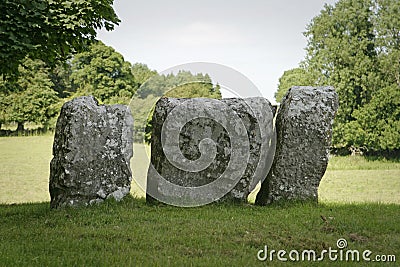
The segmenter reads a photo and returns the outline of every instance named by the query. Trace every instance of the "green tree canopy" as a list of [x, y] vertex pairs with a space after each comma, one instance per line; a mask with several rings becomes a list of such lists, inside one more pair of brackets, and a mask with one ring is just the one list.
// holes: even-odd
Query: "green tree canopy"
[[279, 80], [278, 89], [276, 93], [275, 94], [275, 98], [277, 102], [281, 102], [282, 99], [290, 88], [294, 86], [305, 86], [312, 85], [314, 82], [314, 77], [311, 76], [309, 72], [307, 72], [304, 68], [298, 67], [300, 68], [296, 68], [289, 70], [285, 71]]
[[374, 35], [374, 26], [371, 21], [373, 14], [371, 9], [373, 4], [371, 0], [344, 0], [337, 2], [335, 8], [327, 4], [320, 15], [314, 18], [311, 24], [309, 25], [305, 34], [308, 40], [306, 64], [310, 70], [320, 73], [320, 79], [317, 83], [334, 85], [339, 96], [339, 110], [336, 119], [338, 123], [348, 122], [354, 119], [353, 112], [370, 100], [373, 93], [379, 87], [377, 74], [378, 68], [375, 46]]
[[70, 78], [71, 73], [72, 73], [70, 61], [68, 59], [68, 61], [64, 63], [62, 62], [51, 69], [49, 74], [54, 86], [53, 85], [53, 90], [57, 92], [58, 97], [62, 98], [66, 98], [70, 97], [73, 92], [74, 88], [72, 88]]
[[132, 73], [136, 82], [140, 86], [144, 83], [149, 79], [154, 76], [158, 74], [157, 71], [149, 69], [147, 65], [142, 63], [134, 63], [132, 67]]
[[211, 79], [208, 74], [203, 75], [202, 73], [197, 74], [193, 75], [189, 72], [184, 71], [180, 71], [176, 76], [172, 76], [171, 80], [176, 80], [172, 81], [170, 87], [167, 87], [168, 92], [164, 95], [168, 97], [185, 98], [197, 98], [201, 97], [208, 98], [220, 99], [221, 97], [220, 87], [218, 84], [214, 86]]
[[[339, 97], [339, 109], [335, 120], [333, 136], [333, 144], [338, 147], [347, 147], [351, 146], [373, 150], [400, 149], [400, 139], [398, 135], [391, 134], [396, 128], [400, 119], [393, 107], [394, 103], [388, 96], [396, 96], [396, 92], [400, 90], [400, 1], [380, 0], [339, 0], [334, 6], [326, 5], [319, 15], [315, 17], [307, 27], [305, 34], [308, 40], [306, 59], [301, 63], [299, 68], [284, 74], [280, 80], [279, 89], [276, 95], [278, 100], [291, 85], [302, 85], [305, 81], [311, 85], [331, 85], [335, 87]], [[387, 106], [392, 108], [378, 108], [378, 107]], [[376, 116], [376, 120], [370, 120]]]
[[121, 103], [128, 104], [130, 100], [137, 90], [137, 85], [131, 72], [131, 64], [124, 60], [123, 56], [111, 47], [104, 45], [101, 41], [97, 41], [90, 46], [89, 50], [76, 55], [72, 61], [71, 66], [72, 73], [70, 77], [72, 86], [76, 92], [75, 96], [80, 95], [93, 95], [101, 101], [108, 104]]
[[52, 66], [60, 59], [64, 60], [72, 53], [82, 51], [96, 36], [96, 30], [103, 28], [107, 30], [111, 30], [120, 22], [112, 7], [113, 0], [2, 0], [0, 3], [0, 74], [5, 78], [17, 76], [19, 64], [28, 56], [32, 59], [40, 59], [48, 64]]
[[197, 73], [199, 74], [193, 74], [189, 71], [185, 71], [181, 70], [175, 75], [171, 73], [166, 75], [165, 74], [159, 75], [159, 74], [152, 76], [151, 80], [140, 87], [137, 93], [139, 98], [145, 98], [149, 95], [157, 96], [159, 97], [165, 95], [171, 97], [193, 98], [196, 97], [221, 98], [220, 89], [218, 85], [214, 86], [211, 79], [208, 74]]
[[[150, 141], [152, 126], [151, 119], [154, 105], [161, 96], [184, 98], [190, 98], [201, 97], [219, 99], [221, 98], [220, 85], [213, 85], [210, 75], [201, 73], [193, 74], [189, 71], [185, 71], [181, 70], [176, 74], [171, 73], [166, 75], [152, 74], [146, 77], [152, 77], [148, 80], [141, 79], [142, 85], [138, 90], [136, 95], [131, 102], [130, 107], [135, 119], [135, 131], [139, 136], [146, 132], [144, 137], [146, 142]], [[150, 71], [144, 72], [150, 74]], [[144, 65], [140, 65], [141, 68]]]
[[37, 60], [32, 60], [28, 59], [23, 62], [24, 67], [20, 66], [19, 68], [20, 76], [16, 82], [2, 82], [1, 87], [2, 87], [0, 105], [0, 119], [2, 123], [18, 122], [18, 131], [24, 130], [24, 122], [32, 122], [45, 125], [46, 126], [50, 118], [55, 116], [58, 111], [57, 108], [57, 104], [59, 100], [56, 92], [52, 89], [54, 85], [49, 76], [49, 71], [44, 62]]
[[400, 90], [395, 84], [381, 89], [374, 96], [371, 101], [362, 108], [353, 113], [356, 119], [345, 126], [348, 128], [345, 133], [349, 134], [346, 139], [356, 146], [364, 146], [370, 150], [377, 151], [392, 151], [400, 148]]

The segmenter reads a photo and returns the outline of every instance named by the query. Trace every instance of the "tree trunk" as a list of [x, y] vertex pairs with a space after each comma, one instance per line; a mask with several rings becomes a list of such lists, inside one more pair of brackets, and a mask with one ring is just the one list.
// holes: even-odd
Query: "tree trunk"
[[23, 132], [24, 130], [24, 123], [22, 122], [18, 122], [17, 131], [18, 132]]

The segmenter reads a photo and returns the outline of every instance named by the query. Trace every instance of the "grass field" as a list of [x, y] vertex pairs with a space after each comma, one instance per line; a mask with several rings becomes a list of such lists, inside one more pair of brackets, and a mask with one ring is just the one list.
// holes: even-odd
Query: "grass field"
[[[214, 204], [195, 208], [181, 208], [166, 206], [148, 206], [142, 198], [127, 197], [121, 202], [107, 201], [101, 205], [88, 208], [56, 210], [49, 210], [48, 181], [52, 136], [0, 138], [0, 204], [0, 216], [0, 266], [282, 266], [275, 253], [274, 259], [262, 262], [257, 259], [257, 253], [268, 245], [268, 250], [302, 251], [315, 250], [318, 256], [324, 250], [337, 249], [336, 243], [339, 238], [347, 239], [347, 247], [338, 252], [371, 250], [370, 262], [360, 262], [330, 261], [326, 253], [323, 262], [299, 261], [296, 266], [398, 266], [400, 246], [400, 182], [400, 163], [382, 160], [371, 161], [361, 157], [332, 157], [320, 187], [320, 204], [306, 203], [283, 203], [267, 206]], [[140, 184], [144, 184], [147, 167], [147, 155], [144, 145], [135, 145], [135, 156], [130, 164]], [[384, 263], [372, 262], [379, 255], [393, 261]], [[132, 195], [143, 196], [139, 186], [133, 186]], [[43, 202], [26, 204], [9, 204], [23, 202]]]
[[[49, 135], [47, 136], [9, 137], [0, 137], [0, 203], [10, 203], [41, 202], [50, 200], [48, 189], [49, 173], [49, 164], [52, 158], [52, 149], [53, 137]], [[134, 156], [131, 161], [132, 172], [139, 185], [134, 182], [132, 185], [132, 194], [139, 197], [145, 197], [145, 180], [147, 172], [149, 150], [146, 151], [144, 146], [140, 144], [134, 144]]]
[[[362, 157], [332, 157], [329, 162], [328, 169], [321, 182], [319, 195], [320, 201], [324, 203], [337, 202], [351, 203], [356, 202], [371, 202], [394, 203], [400, 204], [400, 162], [394, 162], [383, 160], [370, 161]], [[49, 173], [49, 163], [52, 157], [52, 145], [53, 137], [49, 136], [15, 137], [6, 137], [0, 138], [0, 203], [17, 203], [49, 201], [48, 185]], [[149, 152], [142, 144], [134, 144], [134, 156], [131, 161], [131, 166], [134, 178], [137, 182], [132, 183], [132, 194], [138, 197], [144, 197]], [[254, 200], [256, 191], [249, 197], [250, 201]]]
[[[128, 198], [120, 203], [107, 202], [102, 205], [81, 209], [50, 210], [48, 203], [12, 205], [0, 205], [0, 266], [283, 266], [276, 257], [271, 261], [259, 262], [256, 254], [267, 245], [270, 250], [297, 250], [301, 253], [305, 250], [315, 250], [319, 256], [322, 250], [337, 249], [336, 243], [339, 238], [346, 238], [348, 245], [346, 249], [363, 251], [368, 250], [372, 251], [371, 260], [377, 255], [394, 255], [400, 258], [400, 214], [398, 205], [388, 204], [343, 205], [335, 204], [295, 204], [284, 206], [259, 207], [252, 205], [211, 205], [195, 208], [181, 208], [165, 206], [147, 206], [143, 200]], [[367, 266], [383, 266], [378, 263], [354, 262], [330, 262], [327, 256], [323, 262], [299, 262], [299, 266]], [[399, 266], [394, 263], [386, 263], [384, 266]], [[320, 218], [326, 218], [326, 222]]]

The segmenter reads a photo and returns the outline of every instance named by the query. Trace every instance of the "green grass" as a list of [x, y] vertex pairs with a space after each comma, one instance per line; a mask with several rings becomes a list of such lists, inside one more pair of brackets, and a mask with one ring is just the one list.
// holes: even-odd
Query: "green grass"
[[389, 161], [384, 159], [373, 160], [359, 156], [338, 157], [332, 156], [329, 162], [327, 171], [321, 182], [319, 189], [319, 198], [321, 202], [333, 202], [348, 203], [355, 202], [359, 203], [368, 202], [395, 203], [400, 204], [400, 162], [393, 160]]
[[51, 136], [34, 136], [30, 137], [0, 137], [0, 203], [18, 203], [27, 202], [50, 201], [48, 190], [49, 170], [49, 164], [52, 157], [52, 144], [53, 140]]
[[[48, 188], [49, 174], [49, 164], [52, 158], [52, 150], [53, 136], [48, 135], [44, 136], [14, 137], [0, 137], [0, 203], [6, 203], [10, 204], [15, 203], [38, 202], [49, 201], [50, 199]], [[146, 176], [147, 172], [149, 149], [140, 144], [134, 144], [134, 155], [131, 161], [131, 166], [134, 177], [139, 183], [133, 182], [131, 192], [134, 196], [145, 197]]]
[[[256, 257], [258, 251], [266, 245], [271, 249], [300, 250], [313, 249], [319, 253], [329, 247], [336, 250], [336, 241], [340, 238], [345, 238], [348, 242], [348, 249], [371, 250], [374, 256], [380, 254], [400, 256], [400, 219], [399, 206], [378, 204], [354, 205], [321, 204], [317, 205], [306, 203], [288, 204], [284, 206], [260, 207], [249, 205], [211, 205], [195, 208], [182, 208], [163, 206], [148, 206], [141, 200], [127, 198], [119, 204], [111, 201], [95, 207], [79, 209], [50, 210], [48, 203], [13, 205], [0, 205], [0, 266], [111, 266], [266, 266], [281, 266], [277, 260], [270, 262], [259, 262]], [[318, 263], [300, 262], [300, 266], [316, 266]], [[365, 266], [365, 263], [347, 263], [351, 266]], [[326, 260], [321, 265], [330, 267], [333, 263]], [[344, 266], [344, 262], [336, 262], [334, 266]], [[327, 222], [322, 221], [321, 216], [325, 217]], [[379, 266], [371, 263], [366, 266]]]
[[[284, 203], [268, 206], [214, 204], [196, 208], [181, 208], [166, 206], [147, 206], [143, 199], [128, 197], [121, 202], [107, 201], [101, 205], [88, 208], [56, 210], [49, 209], [48, 183], [52, 136], [14, 137], [0, 138], [0, 203], [45, 202], [29, 204], [0, 204], [0, 266], [200, 266], [282, 266], [276, 258], [273, 262], [259, 262], [255, 256], [266, 244], [270, 250], [305, 250], [312, 249], [319, 253], [324, 249], [336, 249], [336, 240], [344, 237], [348, 242], [348, 249], [371, 250], [373, 257], [378, 254], [396, 255], [398, 263], [400, 255], [400, 197], [400, 165], [399, 161], [370, 160], [360, 157], [332, 157], [320, 187], [320, 204], [304, 203]], [[148, 148], [135, 144], [135, 155], [131, 162], [133, 174], [142, 186], [132, 185], [132, 195], [143, 196], [148, 160]], [[333, 262], [326, 260], [322, 263], [298, 262], [297, 266], [365, 266], [364, 262], [358, 263]], [[375, 262], [366, 266], [382, 266]], [[387, 262], [384, 266], [397, 266]]]
[[382, 158], [371, 158], [359, 156], [330, 156], [329, 162], [327, 170], [329, 171], [342, 170], [400, 170], [400, 159], [394, 160], [395, 159], [389, 160]]
[[344, 203], [355, 202], [359, 203], [366, 202], [400, 203], [400, 173], [398, 169], [390, 169], [388, 170], [344, 170], [328, 171], [321, 182], [319, 189], [319, 200], [323, 202], [339, 202]]
[[[370, 160], [360, 156], [350, 157], [334, 157], [330, 159], [327, 171], [321, 182], [319, 190], [319, 200], [324, 203], [336, 202], [349, 203], [371, 202], [394, 203], [400, 204], [400, 161], [391, 161], [382, 159], [376, 160]], [[17, 203], [49, 201], [48, 185], [49, 173], [49, 163], [51, 159], [53, 136], [45, 136], [19, 137], [0, 137], [0, 203]], [[137, 197], [145, 197], [147, 167], [149, 163], [149, 148], [139, 144], [134, 144], [134, 155], [131, 161], [131, 167], [134, 179], [132, 185], [131, 194]], [[256, 189], [249, 197], [250, 202], [254, 202], [257, 191]]]

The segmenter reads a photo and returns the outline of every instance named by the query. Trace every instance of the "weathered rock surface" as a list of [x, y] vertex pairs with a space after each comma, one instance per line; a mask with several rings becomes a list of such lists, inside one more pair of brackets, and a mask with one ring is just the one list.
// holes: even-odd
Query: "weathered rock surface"
[[256, 204], [261, 205], [265, 205], [278, 200], [318, 200], [318, 188], [320, 181], [325, 173], [328, 162], [328, 155], [331, 142], [333, 120], [338, 107], [338, 97], [333, 87], [292, 87], [283, 99], [276, 118], [277, 142], [275, 155], [273, 164], [267, 177], [264, 181], [258, 194], [256, 200]]
[[53, 147], [53, 158], [50, 165], [50, 179], [49, 188], [51, 199], [50, 207], [55, 208], [70, 206], [79, 206], [102, 202], [109, 197], [120, 201], [130, 190], [132, 175], [130, 167], [130, 159], [133, 153], [132, 141], [133, 133], [133, 119], [127, 106], [121, 105], [99, 105], [96, 99], [92, 95], [73, 99], [63, 105], [57, 123]]
[[[153, 128], [151, 148], [151, 162], [147, 178], [147, 201], [151, 203], [159, 201], [172, 205], [183, 206], [195, 206], [209, 203], [216, 200], [231, 201], [246, 202], [248, 195], [262, 177], [266, 177], [269, 168], [272, 163], [271, 152], [275, 143], [270, 143], [273, 131], [273, 113], [271, 104], [263, 98], [233, 99], [216, 100], [201, 98], [187, 99], [161, 98], [156, 105], [152, 120]], [[270, 164], [268, 165], [268, 155]]]

